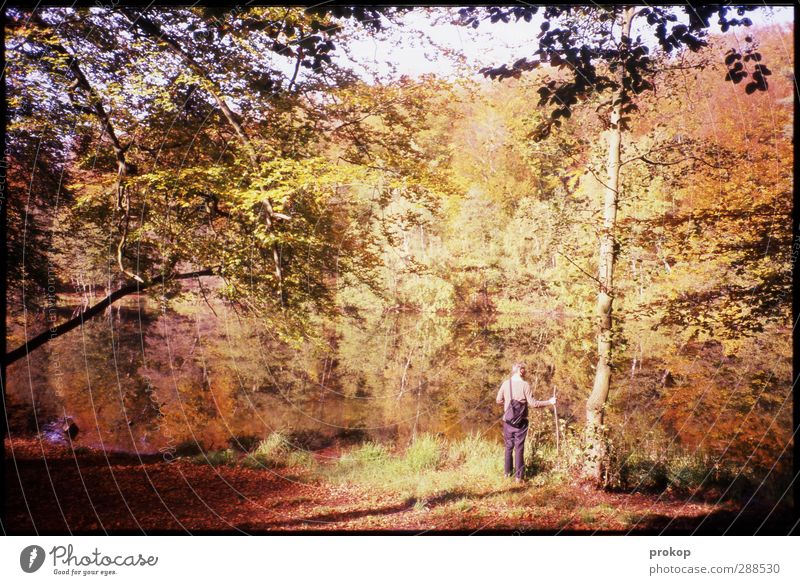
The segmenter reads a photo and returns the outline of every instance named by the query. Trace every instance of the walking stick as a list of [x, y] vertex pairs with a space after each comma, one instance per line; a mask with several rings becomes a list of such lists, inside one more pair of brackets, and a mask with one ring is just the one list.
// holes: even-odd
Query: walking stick
[[[553, 407], [555, 425], [556, 439], [557, 457], [560, 453], [560, 435], [559, 424], [557, 414], [557, 408], [554, 402]], [[554, 385], [553, 392], [553, 399], [556, 395], [556, 388]]]

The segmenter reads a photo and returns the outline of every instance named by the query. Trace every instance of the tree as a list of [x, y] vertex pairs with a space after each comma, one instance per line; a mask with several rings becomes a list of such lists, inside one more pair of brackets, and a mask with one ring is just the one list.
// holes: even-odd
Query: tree
[[[615, 292], [613, 278], [619, 243], [616, 222], [620, 191], [621, 147], [631, 126], [633, 115], [639, 108], [637, 97], [654, 90], [659, 68], [672, 66], [662, 58], [684, 50], [696, 52], [706, 46], [714, 14], [723, 33], [733, 26], [749, 26], [753, 23], [743, 15], [756, 7], [705, 6], [680, 8], [623, 6], [569, 7], [544, 7], [538, 46], [533, 59], [521, 58], [512, 64], [481, 70], [488, 77], [503, 80], [547, 65], [557, 73], [545, 77], [539, 90], [539, 106], [552, 109], [549, 118], [541, 126], [535, 139], [543, 140], [570, 118], [574, 109], [591, 100], [598, 102], [597, 111], [605, 127], [607, 155], [602, 227], [599, 239], [597, 313], [598, 322], [597, 357], [594, 383], [586, 405], [585, 452], [584, 475], [597, 483], [602, 481], [607, 450], [604, 427], [604, 408], [608, 400], [612, 368], [612, 311]], [[724, 60], [728, 70], [726, 79], [738, 84], [749, 76], [745, 89], [748, 94], [768, 89], [766, 77], [772, 73], [754, 51], [731, 50]], [[475, 27], [485, 18], [493, 22], [525, 19], [529, 23], [539, 11], [540, 7], [518, 7], [465, 8], [460, 11], [462, 24]], [[655, 57], [641, 34], [631, 35], [635, 22], [658, 41], [662, 59]], [[729, 18], [732, 11], [740, 18]]]
[[[218, 292], [230, 301], [268, 317], [276, 328], [296, 337], [307, 310], [333, 311], [337, 277], [346, 276], [376, 287], [374, 269], [380, 260], [364, 220], [365, 206], [342, 195], [375, 180], [377, 170], [365, 160], [345, 161], [332, 155], [337, 149], [346, 151], [354, 140], [365, 150], [382, 137], [369, 131], [362, 110], [338, 108], [324, 97], [357, 81], [354, 75], [331, 61], [335, 38], [342, 35], [341, 18], [350, 18], [378, 30], [382, 21], [372, 9], [346, 8], [320, 12], [298, 8], [267, 7], [247, 11], [179, 8], [166, 10], [46, 9], [40, 12], [8, 10], [10, 133], [11, 150], [22, 159], [35, 160], [37, 145], [44, 144], [42, 161], [51, 180], [63, 168], [67, 196], [52, 221], [70, 221], [84, 233], [110, 234], [110, 241], [66, 237], [61, 248], [32, 265], [37, 274], [73, 249], [90, 252], [98, 273], [109, 275], [105, 299], [5, 354], [4, 365], [101, 313], [105, 307], [130, 294], [156, 290], [166, 298], [179, 292], [179, 281], [213, 275], [222, 282]], [[413, 150], [405, 134], [385, 148], [396, 159]], [[23, 287], [31, 280], [20, 267], [10, 285]], [[15, 202], [22, 199], [26, 183], [11, 184]], [[16, 238], [10, 242], [12, 257], [24, 258]], [[394, 111], [390, 106], [373, 113], [378, 119]]]

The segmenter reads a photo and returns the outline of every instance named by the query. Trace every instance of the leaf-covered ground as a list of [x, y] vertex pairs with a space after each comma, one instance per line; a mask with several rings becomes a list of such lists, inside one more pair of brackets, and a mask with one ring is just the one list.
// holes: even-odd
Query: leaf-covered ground
[[578, 483], [555, 486], [536, 486], [534, 482], [519, 485], [512, 482], [501, 488], [488, 491], [453, 491], [418, 500], [351, 485], [326, 484], [299, 469], [252, 469], [240, 466], [207, 466], [184, 460], [165, 461], [161, 455], [138, 456], [57, 446], [32, 439], [6, 441], [4, 531], [9, 534], [126, 533], [250, 533], [314, 531], [401, 532], [420, 533], [454, 531], [466, 533], [609, 533], [786, 534], [792, 526], [789, 511], [752, 503], [742, 511], [742, 504], [698, 502], [666, 495], [607, 493]]

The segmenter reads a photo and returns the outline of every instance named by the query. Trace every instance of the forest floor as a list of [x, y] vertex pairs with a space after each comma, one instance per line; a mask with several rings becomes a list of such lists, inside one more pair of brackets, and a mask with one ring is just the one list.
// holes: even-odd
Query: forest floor
[[180, 459], [167, 461], [160, 455], [119, 454], [50, 444], [34, 439], [5, 439], [5, 494], [4, 529], [7, 534], [129, 533], [181, 533], [354, 532], [465, 533], [568, 534], [579, 533], [656, 534], [786, 534], [791, 527], [791, 510], [712, 499], [704, 501], [664, 494], [610, 493], [575, 482], [538, 486], [533, 482], [503, 484], [500, 488], [446, 491], [420, 500], [362, 486], [327, 482], [318, 475], [294, 469], [255, 469], [238, 466], [207, 466]]

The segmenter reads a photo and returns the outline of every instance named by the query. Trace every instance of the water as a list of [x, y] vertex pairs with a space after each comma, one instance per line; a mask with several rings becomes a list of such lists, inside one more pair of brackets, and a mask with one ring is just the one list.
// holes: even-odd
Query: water
[[555, 333], [559, 321], [536, 319], [500, 321], [472, 316], [460, 317], [401, 313], [342, 318], [322, 325], [323, 342], [291, 349], [278, 342], [262, 323], [232, 313], [219, 303], [214, 306], [216, 316], [202, 303], [182, 303], [176, 313], [160, 313], [147, 299], [130, 299], [94, 321], [49, 343], [9, 369], [9, 410], [12, 431], [32, 433], [61, 416], [71, 416], [80, 429], [75, 444], [121, 450], [155, 451], [195, 443], [209, 449], [249, 443], [276, 430], [291, 432], [318, 448], [334, 439], [408, 441], [415, 433], [430, 432], [455, 438], [471, 432], [493, 434], [500, 412], [494, 400], [499, 385], [513, 360], [526, 359], [540, 383], [536, 394], [547, 397], [545, 361], [541, 355]]
[[[593, 377], [594, 351], [592, 320], [551, 315], [456, 316], [408, 313], [346, 317], [319, 325], [323, 342], [291, 348], [279, 342], [264, 322], [238, 315], [217, 301], [212, 310], [200, 299], [187, 296], [166, 313], [146, 298], [128, 298], [104, 315], [38, 349], [9, 368], [6, 400], [11, 433], [39, 433], [58, 441], [53, 422], [69, 415], [79, 427], [74, 444], [115, 450], [150, 452], [250, 447], [274, 431], [288, 433], [299, 446], [312, 449], [369, 439], [401, 446], [423, 431], [453, 438], [476, 432], [499, 440], [497, 390], [513, 361], [526, 360], [536, 399], [548, 399], [555, 384], [559, 390], [559, 415], [569, 428], [579, 430]], [[791, 401], [785, 402], [791, 379], [791, 354], [783, 351], [780, 339], [760, 339], [758, 353], [743, 345], [740, 356], [725, 355], [719, 343], [684, 345], [677, 350], [657, 350], [655, 339], [640, 337], [638, 345], [622, 334], [607, 414], [609, 427], [638, 444], [679, 445], [766, 467], [777, 460], [791, 436]], [[532, 428], [541, 434], [553, 434], [552, 410], [539, 409], [531, 413]]]

